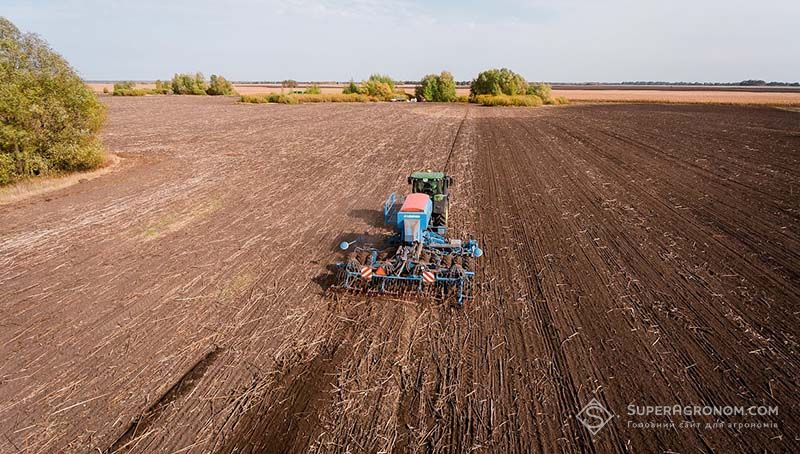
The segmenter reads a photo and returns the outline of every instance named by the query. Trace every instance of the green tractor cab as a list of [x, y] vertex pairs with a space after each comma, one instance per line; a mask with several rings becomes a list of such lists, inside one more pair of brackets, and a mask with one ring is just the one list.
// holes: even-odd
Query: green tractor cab
[[449, 207], [449, 189], [454, 183], [452, 177], [448, 176], [443, 172], [436, 172], [428, 170], [413, 172], [408, 178], [408, 182], [411, 186], [411, 193], [423, 193], [428, 195], [431, 199], [433, 203], [432, 217], [431, 222], [434, 227], [447, 227]]

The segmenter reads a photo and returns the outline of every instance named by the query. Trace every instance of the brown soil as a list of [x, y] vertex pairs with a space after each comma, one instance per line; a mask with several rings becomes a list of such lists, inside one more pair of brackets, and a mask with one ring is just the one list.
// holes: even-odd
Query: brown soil
[[[497, 109], [463, 105], [242, 105], [227, 99], [181, 97], [110, 98], [104, 141], [130, 164], [122, 171], [0, 208], [0, 452], [182, 452], [569, 451], [797, 451], [799, 430], [797, 337], [800, 296], [800, 115], [786, 110], [716, 106], [602, 105], [531, 109]], [[461, 310], [442, 303], [324, 294], [338, 241], [381, 232], [379, 206], [388, 192], [405, 190], [405, 178], [412, 169], [442, 166], [452, 146], [449, 168], [457, 180], [451, 216], [457, 236], [475, 233], [485, 249], [477, 298]], [[627, 416], [627, 405], [778, 405], [779, 416], [720, 418], [727, 422], [777, 423], [770, 429], [644, 429], [627, 427], [628, 422], [665, 422], [671, 417]], [[577, 421], [575, 414], [594, 396], [618, 417], [594, 436]]]

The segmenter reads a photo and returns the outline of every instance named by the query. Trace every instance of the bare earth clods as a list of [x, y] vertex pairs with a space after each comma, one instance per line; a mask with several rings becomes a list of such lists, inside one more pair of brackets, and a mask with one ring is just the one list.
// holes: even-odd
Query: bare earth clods
[[[229, 99], [147, 97], [132, 99], [110, 98], [107, 147], [127, 160], [126, 170], [0, 208], [0, 432], [0, 451], [228, 452], [589, 451], [798, 450], [798, 303], [800, 299], [800, 154], [800, 117], [797, 112], [739, 107], [626, 105], [496, 110], [462, 105], [240, 105]], [[477, 298], [460, 310], [441, 303], [325, 293], [339, 240], [381, 234], [379, 206], [389, 191], [403, 191], [411, 169], [443, 167], [452, 149], [448, 170], [457, 177], [452, 214], [455, 236], [476, 235], [485, 249]], [[780, 407], [778, 416], [726, 417], [628, 416], [628, 405], [764, 405]], [[617, 416], [595, 436], [574, 416], [594, 397]], [[679, 428], [682, 420], [775, 423], [769, 428]], [[675, 429], [629, 427], [629, 423], [671, 422]]]

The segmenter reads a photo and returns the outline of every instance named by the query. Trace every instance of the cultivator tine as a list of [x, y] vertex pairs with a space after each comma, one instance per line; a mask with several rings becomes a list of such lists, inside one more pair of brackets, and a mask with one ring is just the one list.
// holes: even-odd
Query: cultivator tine
[[471, 300], [473, 283], [471, 277], [475, 274], [461, 269], [455, 269], [450, 273], [439, 270], [435, 274], [432, 270], [426, 277], [424, 273], [401, 275], [389, 275], [373, 273], [373, 268], [369, 267], [352, 267], [342, 270], [339, 274], [339, 284], [336, 290], [348, 294], [364, 294], [374, 296], [386, 296], [408, 301], [416, 299], [423, 300], [448, 301], [461, 307], [466, 300]]
[[[471, 255], [477, 251], [481, 254], [475, 242], [468, 242], [466, 247], [462, 247], [460, 243], [436, 247], [417, 242], [410, 245], [401, 245], [384, 249], [368, 248], [358, 248], [347, 256], [345, 261], [338, 263], [340, 270], [339, 286], [351, 292], [372, 295], [385, 295], [404, 299], [449, 300], [463, 306], [464, 300], [471, 298], [471, 279], [474, 275], [474, 262]], [[341, 243], [347, 246], [351, 243]]]

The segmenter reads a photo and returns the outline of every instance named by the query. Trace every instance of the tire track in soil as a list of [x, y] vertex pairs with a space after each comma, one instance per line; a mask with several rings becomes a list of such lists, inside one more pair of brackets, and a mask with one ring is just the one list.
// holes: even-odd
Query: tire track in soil
[[152, 423], [161, 413], [166, 408], [180, 398], [190, 393], [214, 361], [220, 352], [218, 348], [214, 347], [204, 355], [184, 374], [159, 398], [138, 418], [132, 423], [122, 436], [112, 443], [108, 451], [115, 452], [124, 449], [136, 438], [137, 434], [147, 430]]
[[469, 111], [469, 105], [466, 105], [464, 109], [464, 115], [456, 130], [455, 134], [453, 136], [452, 142], [443, 166], [442, 169], [443, 172], [447, 173], [453, 153], [455, 151], [459, 136], [466, 121], [468, 117]]

